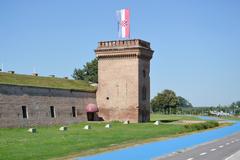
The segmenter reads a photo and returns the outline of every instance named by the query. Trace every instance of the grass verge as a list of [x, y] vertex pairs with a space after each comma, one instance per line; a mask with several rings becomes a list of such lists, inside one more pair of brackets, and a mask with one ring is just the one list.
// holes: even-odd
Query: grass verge
[[[125, 125], [116, 121], [112, 123], [113, 128], [109, 129], [104, 128], [106, 122], [84, 122], [84, 123], [69, 125], [69, 130], [64, 132], [58, 130], [59, 126], [43, 127], [38, 127], [37, 133], [34, 134], [28, 133], [26, 128], [0, 128], [0, 159], [16, 160], [27, 159], [47, 159], [60, 157], [64, 157], [70, 155], [79, 155], [92, 154], [100, 151], [104, 151], [104, 148], [117, 149], [117, 148], [135, 144], [141, 142], [146, 142], [155, 139], [163, 139], [199, 130], [201, 130], [217, 126], [217, 123], [209, 122], [198, 124], [181, 125], [175, 124], [163, 124], [156, 126], [151, 123], [133, 124]], [[88, 123], [92, 126], [92, 130], [85, 130], [81, 129]]]
[[152, 115], [151, 113], [151, 121], [157, 121], [155, 120], [166, 121], [171, 121], [186, 120], [203, 120], [195, 116], [187, 115], [180, 115], [172, 114], [166, 115], [157, 113], [153, 113]]

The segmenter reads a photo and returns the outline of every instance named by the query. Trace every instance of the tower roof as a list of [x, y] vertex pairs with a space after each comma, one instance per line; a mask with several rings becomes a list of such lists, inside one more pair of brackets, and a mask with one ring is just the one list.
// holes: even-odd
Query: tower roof
[[[142, 57], [146, 58], [151, 59], [153, 51], [150, 46], [150, 44], [149, 42], [138, 39], [133, 39], [129, 40], [124, 40], [106, 41], [102, 41], [98, 43], [98, 46], [96, 50], [95, 51], [98, 58], [107, 57], [126, 56], [135, 56]], [[142, 52], [143, 51], [145, 52]]]
[[150, 44], [149, 42], [138, 39], [131, 39], [129, 40], [122, 40], [106, 41], [102, 41], [98, 43], [98, 48], [108, 48], [112, 47], [110, 48], [115, 47], [144, 47], [150, 49]]

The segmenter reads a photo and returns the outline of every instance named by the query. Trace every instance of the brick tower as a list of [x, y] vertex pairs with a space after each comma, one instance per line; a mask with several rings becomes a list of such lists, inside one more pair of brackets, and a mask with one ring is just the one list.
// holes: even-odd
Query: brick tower
[[145, 122], [150, 120], [150, 79], [149, 75], [150, 69], [150, 61], [152, 57], [153, 51], [150, 47], [150, 43], [142, 40], [136, 39], [131, 40], [109, 41], [99, 42], [98, 47], [95, 51], [98, 59], [98, 81], [97, 102], [99, 109], [99, 117], [101, 117], [107, 121], [118, 120], [123, 121], [128, 120], [131, 122]]

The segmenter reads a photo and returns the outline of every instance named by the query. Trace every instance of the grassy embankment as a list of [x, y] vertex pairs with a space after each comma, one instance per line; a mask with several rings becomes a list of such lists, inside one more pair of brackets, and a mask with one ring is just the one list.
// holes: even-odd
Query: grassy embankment
[[28, 75], [17, 74], [13, 74], [2, 72], [0, 72], [0, 84], [16, 85], [25, 86], [42, 87], [51, 88], [64, 89], [68, 89], [93, 92], [97, 89], [96, 88], [92, 86], [87, 82], [79, 80], [73, 80], [61, 78], [51, 77], [34, 76]]
[[[84, 123], [69, 125], [69, 130], [64, 132], [58, 131], [59, 126], [43, 127], [37, 127], [37, 133], [34, 134], [28, 133], [26, 128], [0, 129], [0, 159], [7, 160], [36, 159], [47, 159], [67, 156], [70, 155], [75, 156], [89, 154], [108, 150], [135, 144], [137, 143], [141, 143], [153, 140], [162, 139], [175, 136], [186, 133], [189, 133], [193, 131], [205, 129], [218, 126], [218, 123], [209, 122], [198, 124], [190, 124], [186, 125], [166, 123], [156, 126], [151, 123], [133, 124], [125, 125], [119, 122], [113, 122], [111, 130], [104, 128], [106, 122], [84, 122]], [[178, 116], [152, 115], [153, 120], [159, 119], [168, 122], [179, 120], [198, 120], [197, 118], [189, 116]], [[93, 128], [90, 130], [82, 130], [83, 126], [90, 123]]]

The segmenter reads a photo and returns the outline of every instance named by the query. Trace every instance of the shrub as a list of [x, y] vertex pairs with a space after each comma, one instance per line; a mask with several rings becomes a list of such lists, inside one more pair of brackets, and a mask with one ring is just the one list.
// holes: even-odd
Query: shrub
[[215, 127], [219, 126], [219, 123], [216, 121], [207, 121], [207, 122], [195, 124], [192, 124], [184, 125], [185, 128], [191, 131], [197, 130], [201, 130]]

